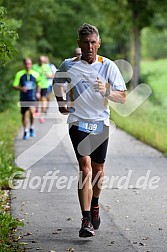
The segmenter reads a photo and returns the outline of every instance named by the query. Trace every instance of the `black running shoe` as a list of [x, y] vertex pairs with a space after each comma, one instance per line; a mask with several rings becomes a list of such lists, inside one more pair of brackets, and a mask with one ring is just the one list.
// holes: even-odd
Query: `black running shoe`
[[86, 218], [85, 217], [82, 221], [82, 225], [80, 230], [79, 233], [79, 237], [91, 237], [95, 235], [94, 229], [93, 226], [90, 221]]
[[97, 230], [99, 228], [101, 220], [100, 221], [99, 210], [99, 206], [93, 206], [91, 209], [91, 221], [94, 229]]

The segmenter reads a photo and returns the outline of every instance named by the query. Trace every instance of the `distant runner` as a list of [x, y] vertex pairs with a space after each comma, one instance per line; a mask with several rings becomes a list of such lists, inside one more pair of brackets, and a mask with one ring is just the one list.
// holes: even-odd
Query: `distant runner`
[[[22, 70], [16, 73], [15, 78], [13, 82], [13, 86], [15, 90], [19, 90], [20, 92], [21, 110], [22, 118], [22, 122], [24, 130], [23, 140], [28, 140], [29, 136], [33, 137], [35, 136], [34, 125], [34, 119], [33, 115], [35, 111], [36, 107], [36, 100], [40, 98], [40, 78], [39, 73], [38, 73], [30, 68], [32, 68], [32, 62], [31, 58], [24, 58], [23, 62], [25, 69]], [[27, 127], [29, 126], [28, 119], [28, 113], [29, 111], [30, 123], [30, 128]]]
[[[52, 63], [50, 63], [49, 59], [46, 55], [45, 57], [46, 59], [46, 63], [49, 67], [51, 71], [51, 72], [48, 78], [48, 83], [47, 98], [47, 111], [49, 107], [49, 102], [51, 101], [53, 93], [52, 87], [53, 85], [53, 79], [55, 75], [57, 69], [55, 65]], [[51, 74], [52, 72], [52, 76]]]
[[47, 106], [47, 96], [49, 83], [48, 82], [48, 78], [52, 78], [53, 76], [53, 74], [50, 68], [46, 62], [46, 57], [44, 56], [40, 56], [38, 60], [38, 64], [34, 64], [32, 68], [40, 74], [41, 95], [40, 99], [41, 103], [41, 111], [39, 111], [40, 115], [39, 121], [41, 122], [39, 123], [44, 123], [45, 119], [44, 118], [46, 112]]

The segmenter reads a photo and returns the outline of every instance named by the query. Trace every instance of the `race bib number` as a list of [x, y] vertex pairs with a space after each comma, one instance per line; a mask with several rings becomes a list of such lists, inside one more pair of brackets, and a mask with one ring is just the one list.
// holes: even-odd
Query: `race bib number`
[[78, 129], [81, 131], [92, 134], [99, 134], [103, 131], [103, 127], [104, 123], [103, 121], [94, 121], [92, 122], [88, 121], [90, 122], [84, 121], [79, 121]]
[[34, 89], [35, 85], [36, 84], [32, 81], [26, 81], [25, 83], [25, 87], [26, 86], [28, 90], [30, 90]]

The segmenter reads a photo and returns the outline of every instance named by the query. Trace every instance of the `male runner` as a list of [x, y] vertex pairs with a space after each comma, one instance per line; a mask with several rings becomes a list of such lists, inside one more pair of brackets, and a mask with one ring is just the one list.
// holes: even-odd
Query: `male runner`
[[[101, 190], [101, 186], [104, 175], [104, 164], [106, 156], [109, 132], [109, 110], [107, 102], [109, 100], [120, 103], [124, 103], [126, 98], [125, 92], [126, 88], [124, 81], [119, 70], [113, 61], [110, 60], [97, 54], [99, 47], [100, 49], [101, 42], [97, 28], [89, 24], [83, 24], [78, 31], [78, 45], [81, 49], [81, 56], [65, 60], [61, 65], [57, 71], [54, 79], [54, 83], [53, 87], [58, 104], [60, 113], [64, 114], [68, 114], [69, 133], [76, 155], [79, 165], [80, 174], [78, 186], [78, 195], [83, 218], [81, 228], [79, 232], [79, 237], [87, 237], [94, 236], [95, 234], [94, 230], [99, 228], [100, 223], [99, 206], [99, 198]], [[63, 98], [62, 87], [66, 81], [68, 83], [67, 87], [66, 102]], [[93, 180], [95, 183], [91, 184]]]
[[41, 98], [40, 96], [41, 106], [41, 112], [40, 117], [39, 119], [40, 123], [44, 123], [45, 119], [44, 118], [46, 112], [47, 106], [47, 100], [48, 88], [49, 84], [48, 82], [48, 78], [52, 78], [53, 77], [53, 73], [52, 73], [51, 69], [47, 63], [46, 65], [46, 57], [43, 55], [39, 57], [38, 62], [37, 64], [34, 64], [32, 68], [40, 74], [41, 92]]
[[[35, 136], [34, 125], [34, 119], [33, 114], [35, 113], [36, 101], [36, 100], [40, 98], [40, 78], [39, 73], [38, 73], [30, 68], [32, 68], [32, 62], [31, 58], [24, 58], [23, 62], [25, 69], [21, 70], [20, 71], [16, 73], [15, 78], [13, 82], [13, 88], [20, 91], [21, 110], [22, 118], [22, 122], [24, 130], [23, 140], [28, 140], [29, 136], [33, 137]], [[30, 121], [30, 130], [28, 127], [28, 113], [29, 111]]]

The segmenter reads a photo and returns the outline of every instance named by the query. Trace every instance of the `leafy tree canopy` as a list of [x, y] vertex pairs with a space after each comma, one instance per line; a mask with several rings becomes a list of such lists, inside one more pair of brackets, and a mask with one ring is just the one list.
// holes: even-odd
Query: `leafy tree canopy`
[[16, 28], [18, 28], [20, 23], [13, 19], [7, 19], [6, 17], [6, 13], [7, 13], [5, 8], [1, 6], [0, 9], [0, 65], [4, 65], [5, 64], [14, 56], [16, 52], [15, 45], [18, 38], [18, 33], [17, 35]]

